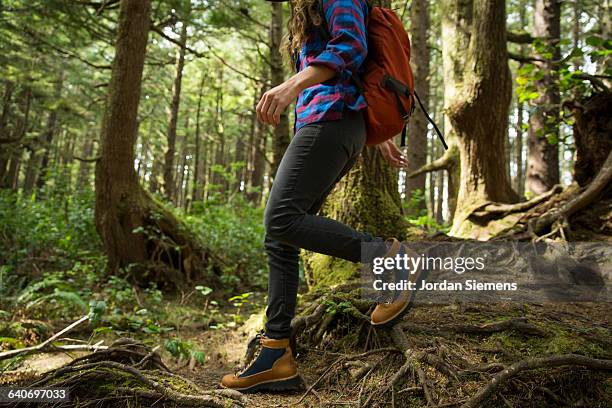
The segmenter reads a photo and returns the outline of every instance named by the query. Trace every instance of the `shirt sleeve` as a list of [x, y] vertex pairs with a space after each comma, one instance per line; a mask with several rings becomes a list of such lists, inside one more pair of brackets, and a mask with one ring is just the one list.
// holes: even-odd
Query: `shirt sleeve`
[[367, 52], [367, 46], [365, 20], [363, 0], [322, 0], [325, 17], [327, 21], [330, 37], [325, 49], [314, 59], [308, 65], [323, 65], [340, 73], [346, 70], [356, 72], [366, 58]]

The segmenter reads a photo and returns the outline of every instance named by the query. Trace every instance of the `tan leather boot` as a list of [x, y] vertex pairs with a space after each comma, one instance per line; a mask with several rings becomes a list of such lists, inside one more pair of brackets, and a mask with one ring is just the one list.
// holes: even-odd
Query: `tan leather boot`
[[[410, 308], [416, 294], [416, 290], [407, 290], [400, 291], [400, 294], [392, 302], [378, 303], [371, 315], [371, 324], [376, 326], [387, 324], [402, 317]], [[394, 238], [388, 241], [390, 248], [385, 257], [395, 257], [398, 253], [407, 254], [411, 257], [419, 256], [415, 252], [411, 250]], [[408, 280], [416, 284], [420, 280], [422, 269], [418, 269], [414, 274], [409, 274]]]
[[248, 364], [247, 368], [238, 374], [229, 374], [224, 376], [221, 381], [221, 386], [243, 392], [280, 391], [285, 391], [296, 390], [302, 387], [302, 382], [299, 376], [296, 363], [293, 357], [291, 349], [289, 345], [289, 339], [271, 339], [261, 335], [260, 342], [261, 350], [252, 363]]

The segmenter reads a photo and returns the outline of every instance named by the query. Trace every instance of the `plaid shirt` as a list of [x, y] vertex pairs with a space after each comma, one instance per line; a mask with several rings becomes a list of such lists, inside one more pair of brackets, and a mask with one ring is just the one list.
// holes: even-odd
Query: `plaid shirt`
[[296, 68], [298, 72], [311, 65], [321, 65], [337, 71], [337, 75], [326, 81], [303, 90], [298, 97], [296, 105], [296, 114], [295, 131], [309, 123], [327, 120], [338, 120], [342, 118], [342, 113], [345, 108], [357, 111], [366, 107], [366, 102], [351, 79], [353, 72], [359, 72], [367, 53], [366, 31], [365, 20], [368, 11], [366, 0], [321, 0], [329, 32], [319, 27], [313, 29], [307, 41], [302, 48], [296, 58]]

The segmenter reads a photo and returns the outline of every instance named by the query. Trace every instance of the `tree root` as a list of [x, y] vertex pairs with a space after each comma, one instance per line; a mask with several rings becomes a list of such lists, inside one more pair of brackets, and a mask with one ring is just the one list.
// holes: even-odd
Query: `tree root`
[[483, 204], [482, 206], [474, 210], [472, 214], [478, 217], [483, 217], [495, 214], [505, 215], [516, 212], [523, 212], [532, 208], [538, 204], [547, 200], [551, 197], [561, 192], [563, 188], [559, 185], [555, 185], [552, 189], [527, 201], [514, 204], [488, 203]]
[[118, 401], [129, 402], [135, 397], [151, 401], [158, 401], [171, 403], [177, 406], [201, 406], [219, 408], [230, 406], [236, 407], [243, 406], [245, 396], [233, 390], [218, 390], [204, 391], [194, 383], [170, 372], [157, 353], [141, 343], [128, 339], [121, 339], [108, 348], [74, 360], [70, 363], [49, 373], [41, 379], [23, 386], [34, 387], [67, 387], [71, 389], [71, 401], [65, 405], [54, 403], [54, 407], [71, 406], [77, 398], [82, 406], [115, 406]]
[[419, 331], [432, 334], [447, 335], [451, 333], [480, 334], [489, 334], [509, 330], [513, 330], [528, 335], [543, 337], [547, 337], [551, 334], [537, 326], [527, 322], [525, 318], [514, 318], [508, 320], [480, 325], [469, 325], [457, 324], [433, 327], [420, 325], [409, 322], [405, 322], [399, 323], [401, 329], [407, 329], [413, 331]]
[[612, 179], [612, 150], [608, 155], [604, 164], [595, 178], [581, 194], [569, 201], [559, 208], [554, 208], [539, 218], [532, 220], [532, 229], [536, 234], [540, 233], [556, 221], [563, 218], [567, 219], [593, 202], [604, 190], [610, 186]]
[[590, 358], [585, 356], [572, 354], [554, 356], [541, 358], [529, 358], [516, 362], [493, 377], [489, 383], [466, 402], [460, 408], [472, 408], [479, 407], [484, 400], [496, 391], [499, 386], [510, 378], [522, 371], [536, 369], [546, 367], [548, 368], [568, 365], [583, 366], [595, 370], [612, 371], [612, 360], [606, 360]]

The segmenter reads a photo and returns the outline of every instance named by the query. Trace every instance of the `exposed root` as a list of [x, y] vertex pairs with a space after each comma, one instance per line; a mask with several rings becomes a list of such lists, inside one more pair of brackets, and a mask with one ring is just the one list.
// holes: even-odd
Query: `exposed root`
[[[126, 406], [137, 397], [139, 401], [147, 406], [144, 401], [168, 403], [178, 406], [201, 406], [218, 408], [243, 406], [245, 396], [233, 390], [216, 390], [206, 391], [201, 389], [194, 383], [170, 372], [157, 353], [141, 343], [128, 339], [121, 339], [108, 348], [77, 359], [66, 365], [50, 372], [42, 378], [32, 383], [19, 385], [31, 387], [70, 387], [71, 402], [49, 404], [55, 407], [73, 406], [74, 401], [78, 400], [82, 406], [114, 406], [122, 401]], [[32, 402], [32, 406], [46, 406]]]
[[483, 334], [489, 334], [509, 330], [513, 330], [528, 335], [546, 337], [551, 334], [535, 325], [527, 322], [525, 318], [514, 318], [512, 319], [478, 325], [456, 324], [440, 326], [426, 326], [415, 324], [411, 322], [403, 322], [399, 324], [401, 329], [407, 329], [413, 331], [418, 331], [440, 335], [444, 336], [450, 333]]
[[574, 354], [568, 354], [542, 358], [528, 358], [513, 364], [493, 377], [489, 383], [466, 402], [461, 408], [470, 408], [479, 407], [484, 400], [496, 391], [499, 386], [510, 378], [523, 371], [547, 367], [546, 368], [570, 365], [587, 367], [593, 370], [597, 370], [612, 371], [612, 360], [608, 360], [596, 359]]

